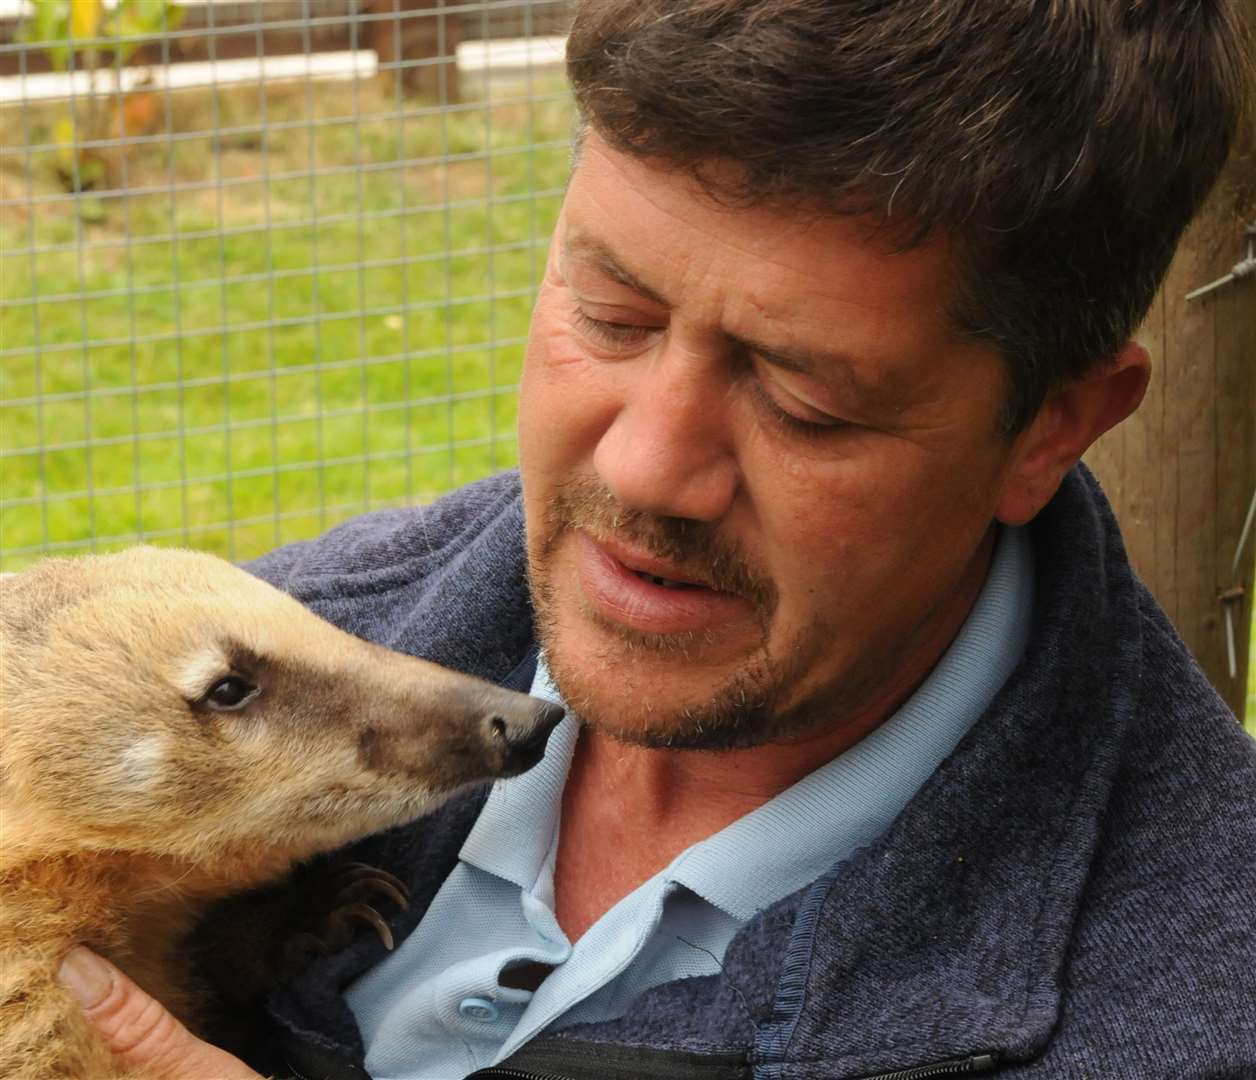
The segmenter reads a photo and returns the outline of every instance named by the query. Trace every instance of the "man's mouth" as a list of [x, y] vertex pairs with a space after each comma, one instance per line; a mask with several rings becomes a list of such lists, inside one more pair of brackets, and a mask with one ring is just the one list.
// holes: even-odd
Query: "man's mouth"
[[607, 555], [636, 577], [655, 585], [673, 589], [705, 589], [717, 592], [721, 591], [708, 581], [700, 570], [691, 570], [678, 567], [669, 559], [658, 557], [631, 546], [613, 537], [591, 536], [597, 546]]
[[714, 588], [700, 578], [700, 572], [673, 567], [666, 561], [607, 537], [594, 539], [588, 532], [574, 531], [577, 570], [585, 598], [603, 618], [638, 631], [662, 635], [681, 634], [714, 634], [752, 619], [754, 610], [746, 598]]
[[692, 589], [705, 587], [696, 583], [666, 578], [642, 571], [634, 571], [636, 576], [655, 585], [670, 589]]

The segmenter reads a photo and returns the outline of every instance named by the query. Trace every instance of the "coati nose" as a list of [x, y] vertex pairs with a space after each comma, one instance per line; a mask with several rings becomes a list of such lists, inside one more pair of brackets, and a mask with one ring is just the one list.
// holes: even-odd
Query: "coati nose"
[[565, 714], [561, 707], [538, 699], [524, 697], [524, 706], [507, 709], [495, 709], [486, 719], [490, 740], [503, 745], [506, 758], [502, 775], [512, 775], [526, 771], [541, 760], [550, 733]]

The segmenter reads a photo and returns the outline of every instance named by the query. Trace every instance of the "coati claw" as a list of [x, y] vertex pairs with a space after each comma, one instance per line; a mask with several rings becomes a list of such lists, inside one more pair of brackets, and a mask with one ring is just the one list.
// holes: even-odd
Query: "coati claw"
[[337, 908], [356, 902], [364, 901], [376, 894], [386, 897], [395, 903], [399, 909], [404, 910], [408, 905], [408, 897], [389, 882], [381, 879], [364, 878], [340, 889], [333, 898], [333, 906]]
[[394, 951], [395, 940], [386, 920], [370, 902], [376, 897], [385, 897], [403, 911], [409, 904], [409, 893], [404, 883], [387, 871], [358, 862], [347, 862], [327, 869], [320, 892], [331, 899], [320, 905], [325, 912], [312, 929], [293, 934], [284, 943], [282, 950], [282, 967], [286, 977], [291, 977], [304, 968], [314, 956], [325, 956], [349, 946], [357, 926], [371, 926], [387, 951]]
[[[359, 920], [374, 928], [387, 950], [392, 951], [395, 945], [392, 933], [385, 920], [369, 905], [361, 903], [353, 903], [338, 908], [329, 915], [324, 925], [335, 930], [345, 926], [347, 922], [354, 919]], [[346, 936], [352, 937], [351, 930]]]
[[387, 951], [395, 949], [395, 940], [385, 920], [372, 908], [365, 904], [357, 903], [338, 908], [325, 918], [318, 933], [306, 931], [294, 934], [285, 941], [282, 948], [282, 975], [285, 979], [293, 977], [305, 968], [313, 956], [326, 956], [347, 946], [353, 938], [352, 922], [357, 921], [373, 928]]
[[403, 911], [409, 905], [409, 894], [404, 884], [394, 876], [386, 871], [357, 862], [346, 864], [345, 869], [337, 873], [332, 880], [332, 887], [337, 889], [332, 903], [332, 907], [340, 907], [352, 902], [364, 900], [373, 893], [388, 897]]
[[367, 877], [390, 884], [408, 899], [409, 893], [404, 883], [386, 870], [356, 861], [342, 863], [335, 876], [337, 881], [355, 881]]

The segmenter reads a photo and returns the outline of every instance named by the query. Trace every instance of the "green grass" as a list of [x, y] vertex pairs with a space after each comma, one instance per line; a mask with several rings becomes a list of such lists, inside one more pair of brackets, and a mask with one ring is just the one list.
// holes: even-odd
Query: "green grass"
[[[115, 548], [143, 539], [192, 545], [240, 559], [322, 530], [343, 517], [374, 507], [420, 501], [515, 462], [515, 393], [534, 286], [566, 173], [570, 113], [558, 84], [548, 82], [534, 104], [486, 104], [458, 113], [347, 121], [398, 106], [391, 91], [375, 85], [323, 84], [310, 101], [302, 85], [175, 98], [173, 129], [194, 137], [133, 147], [114, 173], [121, 197], [92, 198], [81, 212], [56, 178], [57, 151], [0, 157], [0, 457], [0, 570], [13, 570], [44, 552]], [[0, 114], [0, 147], [47, 144], [57, 111]], [[214, 127], [243, 129], [218, 139], [198, 134]], [[523, 96], [518, 88], [493, 93], [496, 100]], [[162, 192], [172, 181], [201, 189]], [[260, 119], [292, 128], [255, 130]]]

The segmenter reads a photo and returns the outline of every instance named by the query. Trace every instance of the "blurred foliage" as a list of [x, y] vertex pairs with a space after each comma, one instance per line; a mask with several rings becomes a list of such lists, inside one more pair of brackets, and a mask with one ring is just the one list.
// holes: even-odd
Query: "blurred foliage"
[[[108, 8], [102, 0], [33, 0], [32, 14], [19, 26], [17, 40], [40, 48], [56, 71], [86, 71], [89, 77], [86, 91], [65, 102], [64, 113], [53, 126], [50, 135], [59, 148], [55, 167], [65, 189], [82, 193], [113, 181], [126, 138], [149, 133], [144, 119], [155, 113], [152, 94], [144, 89], [122, 94], [121, 73], [144, 43], [181, 24], [184, 9], [173, 0], [119, 0]], [[84, 202], [79, 213], [91, 221], [103, 217], [103, 210], [97, 202]], [[103, 87], [98, 74], [107, 66], [112, 73], [111, 85]], [[117, 145], [106, 147], [91, 145], [111, 141]]]
[[106, 55], [113, 66], [122, 67], [129, 63], [136, 51], [145, 41], [177, 27], [183, 19], [183, 8], [174, 0], [119, 0], [110, 8], [101, 0], [32, 0], [33, 13], [19, 27], [17, 41], [38, 46], [47, 56], [55, 70], [62, 71], [69, 69], [72, 55], [77, 55], [76, 68], [95, 70]]

